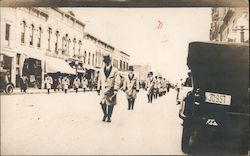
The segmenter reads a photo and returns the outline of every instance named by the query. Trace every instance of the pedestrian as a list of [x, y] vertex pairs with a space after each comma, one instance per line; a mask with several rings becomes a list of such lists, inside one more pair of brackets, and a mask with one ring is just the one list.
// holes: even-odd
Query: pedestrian
[[163, 93], [163, 82], [161, 81], [163, 81], [161, 76], [159, 76], [158, 85], [158, 93], [159, 97], [162, 97]]
[[131, 68], [130, 67], [130, 71], [128, 75], [124, 81], [123, 86], [123, 91], [126, 92], [126, 96], [128, 101], [128, 110], [132, 110], [134, 109], [134, 105], [136, 97], [137, 97], [137, 93], [139, 92], [139, 81], [135, 78], [135, 74], [133, 73], [133, 69]]
[[152, 103], [154, 91], [154, 84], [155, 82], [153, 76], [153, 72], [149, 72], [148, 77], [148, 79], [146, 85], [147, 91], [148, 103]]
[[57, 87], [57, 88], [59, 92], [61, 88], [63, 91], [62, 83], [62, 77], [60, 76], [59, 75]]
[[65, 93], [66, 94], [68, 90], [68, 88], [70, 84], [69, 78], [66, 76], [64, 76], [62, 80], [62, 83], [63, 89]]
[[25, 94], [28, 87], [28, 81], [26, 76], [22, 76], [20, 79], [20, 86], [21, 92], [25, 92]]
[[88, 85], [88, 81], [85, 76], [84, 76], [82, 80], [82, 87], [84, 92], [85, 92]]
[[157, 99], [158, 95], [159, 88], [158, 90], [159, 84], [158, 78], [156, 75], [154, 81], [155, 81], [154, 86], [154, 98]]
[[167, 90], [167, 82], [165, 78], [163, 78], [163, 84], [162, 82], [163, 91], [163, 95], [165, 95]]
[[75, 91], [77, 92], [75, 93], [78, 93], [78, 89], [79, 89], [81, 83], [79, 78], [78, 77], [77, 75], [76, 78], [75, 78], [73, 83]]
[[45, 78], [45, 82], [48, 95], [50, 92], [51, 86], [52, 88], [53, 81], [52, 77], [49, 75], [45, 75], [46, 77]]
[[102, 110], [104, 115], [102, 121], [106, 121], [107, 118], [107, 122], [111, 122], [111, 118], [114, 106], [116, 105], [117, 101], [117, 93], [119, 89], [120, 81], [120, 77], [117, 69], [111, 65], [111, 59], [109, 55], [104, 55], [103, 60], [104, 64], [105, 64], [103, 69], [100, 71], [98, 80], [97, 91], [100, 92], [101, 100], [100, 102]]

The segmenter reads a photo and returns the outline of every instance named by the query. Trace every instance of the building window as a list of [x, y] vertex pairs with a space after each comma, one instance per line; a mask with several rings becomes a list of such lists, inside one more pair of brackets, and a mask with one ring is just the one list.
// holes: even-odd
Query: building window
[[65, 49], [66, 45], [65, 47], [66, 43], [66, 40], [64, 36], [62, 38], [62, 54], [65, 54]]
[[81, 52], [81, 48], [82, 44], [81, 40], [79, 40], [78, 44], [79, 46], [78, 53], [80, 56]]
[[34, 31], [34, 25], [32, 23], [31, 28], [30, 41], [30, 45], [32, 46], [33, 45]]
[[55, 53], [58, 54], [58, 43], [59, 35], [59, 31], [56, 31], [55, 36], [56, 34], [56, 38], [55, 49]]
[[89, 51], [88, 59], [88, 63], [90, 66], [90, 59], [91, 55]]
[[86, 63], [86, 55], [87, 57], [86, 51], [84, 51], [84, 63]]
[[94, 66], [94, 62], [95, 56], [96, 55], [92, 54], [92, 66]]
[[50, 28], [48, 28], [48, 50], [49, 52], [51, 48], [50, 43], [51, 45], [51, 37], [52, 29]]
[[41, 37], [42, 29], [43, 28], [39, 27], [38, 32], [38, 40], [37, 47], [39, 47], [40, 49], [41, 45]]
[[6, 24], [5, 35], [5, 40], [9, 42], [8, 43], [9, 45], [10, 35], [10, 24]]
[[21, 55], [20, 54], [16, 54], [16, 64], [19, 65], [20, 65], [20, 57]]
[[120, 59], [120, 70], [122, 70], [122, 61]]
[[70, 47], [71, 39], [68, 39], [67, 44], [67, 53], [69, 56], [70, 51]]
[[26, 22], [24, 20], [22, 23], [21, 36], [21, 43], [25, 43], [25, 36]]
[[74, 38], [73, 41], [73, 51], [74, 57], [76, 55], [75, 51], [76, 47], [75, 49], [76, 45], [76, 38]]

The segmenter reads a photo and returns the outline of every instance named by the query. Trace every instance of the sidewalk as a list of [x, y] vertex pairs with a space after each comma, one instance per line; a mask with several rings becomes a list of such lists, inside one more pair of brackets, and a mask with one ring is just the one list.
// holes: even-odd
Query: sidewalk
[[[13, 93], [9, 95], [15, 95], [30, 94], [47, 94], [47, 89], [30, 88], [29, 88], [25, 91], [27, 92], [21, 92], [20, 88], [14, 88]], [[64, 93], [64, 91], [60, 90], [61, 91], [56, 91], [56, 92], [52, 89], [51, 88], [50, 93], [54, 94], [52, 93]], [[70, 89], [68, 89], [68, 93], [74, 92], [76, 91], [72, 88]], [[83, 92], [83, 90], [84, 89], [80, 88], [79, 87], [78, 92]], [[0, 93], [1, 97], [3, 95], [8, 95], [4, 92]], [[86, 92], [92, 91], [96, 91], [95, 90], [91, 90], [87, 89]]]

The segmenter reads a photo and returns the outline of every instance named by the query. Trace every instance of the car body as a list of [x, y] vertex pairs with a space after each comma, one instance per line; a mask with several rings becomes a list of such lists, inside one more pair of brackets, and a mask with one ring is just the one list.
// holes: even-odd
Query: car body
[[10, 82], [8, 78], [8, 74], [7, 70], [0, 70], [0, 92], [5, 92], [7, 94], [11, 94], [13, 93], [14, 85], [14, 84]]
[[179, 115], [183, 120], [182, 149], [184, 153], [193, 153], [198, 141], [220, 138], [219, 143], [230, 148], [234, 148], [240, 153], [247, 153], [249, 127], [248, 129], [249, 117], [249, 45], [247, 44], [226, 43], [206, 42], [193, 42], [189, 44], [189, 49], [187, 61], [187, 64], [191, 71], [192, 86], [192, 90], [188, 92], [182, 102], [182, 103]]

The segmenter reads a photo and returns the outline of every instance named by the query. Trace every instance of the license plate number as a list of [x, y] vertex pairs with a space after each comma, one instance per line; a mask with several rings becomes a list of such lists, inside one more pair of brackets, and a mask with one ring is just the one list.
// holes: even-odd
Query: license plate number
[[226, 105], [230, 105], [231, 103], [231, 97], [230, 95], [222, 94], [215, 93], [205, 92], [205, 102], [213, 103], [217, 104]]

